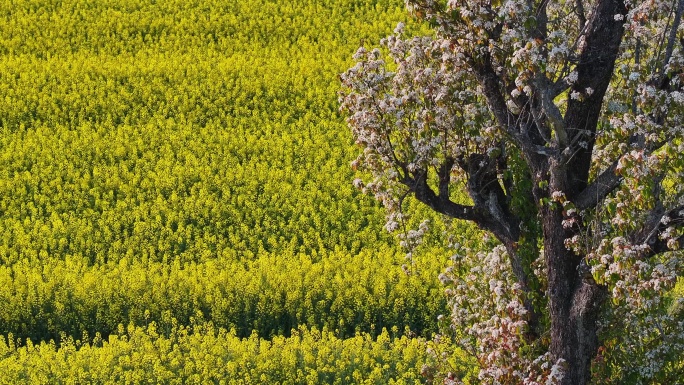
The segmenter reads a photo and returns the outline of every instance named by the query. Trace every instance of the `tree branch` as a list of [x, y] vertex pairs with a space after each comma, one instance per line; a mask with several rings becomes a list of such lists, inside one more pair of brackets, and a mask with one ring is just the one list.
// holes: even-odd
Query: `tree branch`
[[532, 35], [535, 37], [544, 40], [547, 38], [548, 32], [548, 15], [547, 11], [549, 0], [541, 0], [537, 7], [535, 14], [536, 20], [536, 25]]
[[[579, 210], [583, 210], [593, 208], [601, 204], [607, 195], [619, 187], [624, 178], [616, 174], [616, 171], [619, 159], [615, 161], [599, 175], [586, 188], [571, 199], [575, 205]], [[662, 148], [668, 142], [660, 142], [645, 146], [645, 153], [650, 154]], [[630, 147], [636, 145], [641, 148], [644, 148], [643, 143], [644, 138], [639, 135], [634, 135], [629, 142]]]
[[585, 14], [584, 5], [582, 0], [575, 0], [575, 13], [578, 19], [578, 31], [582, 31], [587, 22]]
[[[525, 115], [529, 113], [522, 112], [518, 115], [513, 114], [507, 107], [504, 95], [504, 88], [501, 80], [494, 70], [489, 55], [484, 55], [482, 62], [475, 62], [471, 57], [470, 64], [482, 88], [490, 109], [500, 126], [503, 127], [523, 152], [532, 166], [540, 161], [539, 156], [539, 147], [547, 145], [544, 140], [537, 130], [537, 124], [532, 123], [534, 119], [525, 119]], [[533, 124], [535, 127], [527, 127]], [[536, 159], [539, 161], [532, 161]]]
[[520, 220], [511, 213], [507, 203], [508, 199], [499, 182], [496, 167], [496, 161], [483, 154], [471, 154], [468, 158], [460, 161], [460, 165], [468, 174], [468, 192], [480, 217], [476, 223], [482, 227], [493, 232], [502, 243], [517, 241], [520, 233], [519, 226]]
[[[624, 21], [614, 19], [616, 14], [626, 15], [627, 11], [623, 0], [599, 0], [586, 27], [586, 35], [576, 68], [578, 79], [571, 89], [584, 96], [578, 100], [568, 96], [567, 109], [564, 117], [566, 130], [582, 130], [590, 132], [587, 149], [581, 149], [568, 165], [570, 188], [569, 195], [574, 195], [586, 187], [588, 180], [596, 129], [601, 110], [604, 97], [613, 74], [615, 64], [624, 32]], [[587, 94], [587, 89], [591, 89], [591, 94]]]
[[671, 27], [666, 48], [666, 52], [661, 67], [659, 71], [659, 77], [663, 77], [665, 69], [671, 59], [678, 30], [684, 10], [684, 0], [679, 0], [676, 8], [672, 27]]
[[[640, 245], [647, 245], [648, 249], [641, 256], [647, 258], [672, 250], [668, 245], [668, 240], [661, 238], [661, 235], [670, 227], [680, 228], [684, 226], [684, 205], [679, 206], [669, 210], [665, 211], [662, 205], [658, 205], [650, 214], [643, 229], [634, 236], [634, 243]], [[684, 236], [680, 236], [676, 240], [679, 246], [684, 245]]]
[[615, 161], [607, 168], [590, 184], [572, 200], [578, 210], [583, 210], [596, 207], [604, 200], [606, 196], [616, 189], [620, 185], [622, 178], [615, 173], [619, 161]]
[[490, 108], [500, 126], [505, 128], [510, 133], [516, 135], [510, 129], [515, 121], [515, 117], [508, 109], [503, 95], [499, 77], [491, 66], [491, 58], [485, 54], [482, 63], [475, 63], [473, 58], [470, 58], [470, 64], [479, 82], [483, 88], [483, 92]]
[[441, 165], [438, 172], [439, 182], [439, 199], [450, 199], [449, 187], [451, 182], [451, 171], [455, 163], [454, 159], [448, 156]]
[[545, 75], [538, 73], [535, 77], [535, 84], [539, 101], [540, 102], [542, 111], [551, 125], [555, 134], [555, 139], [560, 149], [567, 147], [568, 143], [568, 136], [562, 114], [559, 109], [553, 101], [553, 85]]
[[476, 222], [478, 218], [472, 206], [463, 205], [455, 203], [449, 199], [448, 195], [442, 195], [438, 196], [430, 187], [427, 182], [427, 171], [423, 171], [417, 176], [412, 177], [406, 176], [399, 181], [409, 188], [414, 194], [417, 199], [428, 206], [435, 211], [452, 218], [472, 221]]
[[423, 169], [402, 178], [400, 182], [409, 188], [418, 200], [434, 210], [452, 218], [472, 221], [481, 228], [492, 232], [504, 244], [517, 242], [520, 235], [520, 219], [512, 214], [507, 203], [508, 199], [499, 182], [494, 161], [484, 154], [472, 154], [466, 159], [461, 159], [458, 163], [468, 174], [468, 192], [474, 202], [473, 206], [457, 204], [450, 200], [449, 193], [450, 171], [456, 161], [448, 159], [440, 166], [439, 175], [439, 195], [431, 188], [428, 182], [428, 171]]

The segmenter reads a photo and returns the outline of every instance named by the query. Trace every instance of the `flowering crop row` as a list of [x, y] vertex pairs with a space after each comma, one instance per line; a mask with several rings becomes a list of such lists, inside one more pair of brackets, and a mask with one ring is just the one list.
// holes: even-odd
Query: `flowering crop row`
[[235, 330], [238, 336], [247, 337], [254, 331], [263, 337], [284, 334], [301, 325], [320, 328], [325, 327], [341, 336], [350, 336], [359, 332], [380, 333], [381, 328], [406, 327], [419, 334], [435, 333], [437, 316], [447, 309], [437, 281], [435, 269], [425, 269], [424, 273], [407, 275], [399, 267], [402, 257], [387, 253], [351, 255], [343, 252], [321, 255], [318, 261], [307, 255], [263, 255], [247, 263], [216, 260], [181, 265], [179, 261], [168, 263], [121, 260], [107, 265], [89, 266], [86, 260], [49, 260], [38, 263], [20, 262], [0, 269], [0, 329], [3, 334], [12, 333], [16, 338], [59, 341], [62, 333], [73, 336], [115, 333], [118, 325], [131, 323], [141, 325], [156, 321], [161, 331], [169, 329], [172, 319], [184, 325], [199, 314], [219, 327]]
[[423, 384], [420, 368], [430, 360], [422, 340], [407, 337], [391, 338], [386, 329], [375, 340], [368, 335], [359, 335], [343, 340], [326, 330], [299, 328], [289, 337], [278, 336], [270, 340], [265, 340], [254, 335], [245, 339], [238, 338], [234, 332], [216, 328], [208, 322], [190, 327], [176, 326], [169, 336], [160, 335], [155, 323], [144, 327], [120, 327], [119, 333], [104, 340], [98, 336], [88, 341], [68, 339], [58, 348], [52, 342], [19, 347], [10, 339], [0, 338], [0, 383], [28, 384], [83, 383], [116, 384], [151, 383], [168, 384], [262, 384], [268, 383], [291, 384]]

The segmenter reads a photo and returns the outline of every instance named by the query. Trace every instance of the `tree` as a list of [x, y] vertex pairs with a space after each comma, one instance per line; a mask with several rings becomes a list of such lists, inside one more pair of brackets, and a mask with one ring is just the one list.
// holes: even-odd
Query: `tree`
[[[684, 1], [580, 0], [553, 1], [499, 0], [408, 0], [408, 10], [434, 28], [431, 36], [406, 36], [403, 23], [375, 49], [360, 48], [354, 56], [357, 64], [342, 75], [341, 105], [362, 152], [353, 165], [371, 171], [372, 179], [355, 183], [381, 200], [388, 211], [388, 230], [396, 229], [403, 218], [403, 203], [409, 195], [448, 218], [473, 222], [500, 242], [488, 253], [466, 250], [459, 268], [441, 277], [452, 284], [452, 322], [458, 331], [457, 341], [481, 364], [480, 378], [489, 383], [540, 383], [583, 384], [591, 381], [664, 381], [683, 368], [675, 353], [684, 347], [681, 311], [668, 294], [682, 272], [681, 246], [684, 220], [684, 140], [684, 49], [680, 29]], [[468, 295], [477, 296], [479, 288], [491, 294], [468, 304]], [[470, 200], [459, 202], [457, 190], [464, 188]]]

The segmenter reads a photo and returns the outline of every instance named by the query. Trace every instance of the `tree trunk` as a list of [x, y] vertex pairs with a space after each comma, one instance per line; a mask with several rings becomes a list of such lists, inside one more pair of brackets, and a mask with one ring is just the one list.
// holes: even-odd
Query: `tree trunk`
[[563, 359], [565, 363], [565, 375], [561, 383], [565, 385], [580, 385], [588, 383], [591, 377], [591, 361], [598, 349], [597, 320], [601, 303], [605, 296], [605, 289], [596, 284], [591, 276], [582, 266], [582, 258], [566, 248], [564, 240], [571, 235], [569, 230], [563, 228], [562, 222], [563, 218], [561, 208], [545, 207], [541, 212], [543, 229], [545, 258], [547, 265], [549, 285], [549, 305], [551, 324], [551, 342], [550, 351], [554, 360]]

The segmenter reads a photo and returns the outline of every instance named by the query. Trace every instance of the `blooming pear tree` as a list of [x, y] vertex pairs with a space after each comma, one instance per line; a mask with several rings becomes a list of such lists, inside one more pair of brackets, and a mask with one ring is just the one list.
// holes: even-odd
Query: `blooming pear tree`
[[[684, 32], [681, 26], [684, 0], [593, 0], [540, 1], [512, 0], [407, 0], [409, 12], [433, 26], [432, 36], [409, 36], [401, 25], [375, 49], [360, 48], [354, 56], [357, 64], [342, 75], [341, 107], [362, 151], [353, 166], [370, 171], [371, 179], [354, 181], [364, 191], [374, 194], [388, 210], [388, 230], [396, 230], [404, 219], [403, 203], [409, 195], [448, 218], [473, 222], [499, 242], [488, 252], [460, 246], [453, 267], [439, 278], [449, 285], [455, 341], [479, 363], [482, 383], [583, 384], [590, 382], [666, 382], [683, 369], [678, 353], [684, 349], [684, 327], [681, 307], [669, 293], [682, 273], [681, 245], [684, 240], [684, 125]], [[458, 189], [466, 190], [469, 200], [458, 199]], [[459, 381], [452, 373], [446, 381]]]

